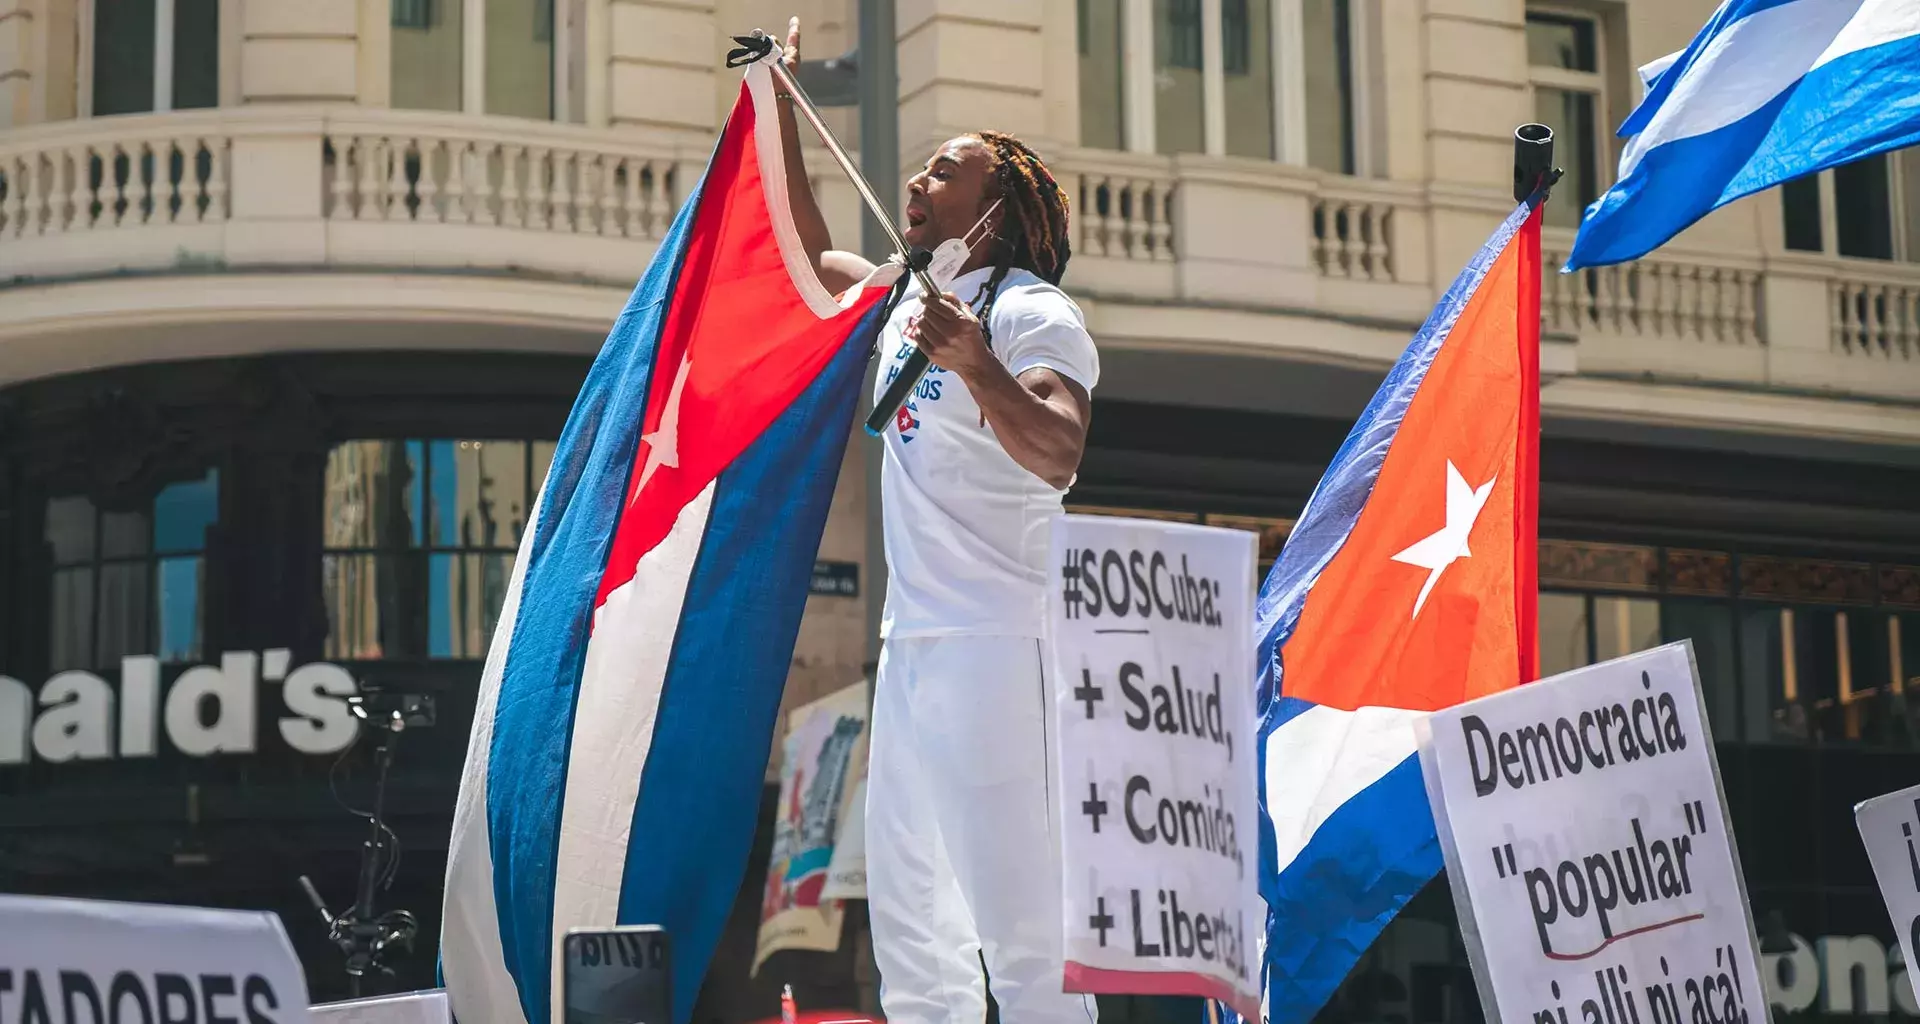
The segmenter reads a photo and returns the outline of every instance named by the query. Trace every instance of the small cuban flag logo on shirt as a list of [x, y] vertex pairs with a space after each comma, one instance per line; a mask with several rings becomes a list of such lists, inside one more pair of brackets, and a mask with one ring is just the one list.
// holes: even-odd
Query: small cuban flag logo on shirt
[[917, 429], [921, 422], [912, 414], [917, 410], [917, 406], [911, 401], [906, 401], [898, 410], [895, 417], [896, 425], [903, 442], [909, 442], [914, 439], [913, 432]]

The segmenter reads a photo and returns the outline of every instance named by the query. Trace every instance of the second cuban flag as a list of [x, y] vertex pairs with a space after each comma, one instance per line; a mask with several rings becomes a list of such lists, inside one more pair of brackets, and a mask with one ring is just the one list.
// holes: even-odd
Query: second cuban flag
[[1443, 866], [1416, 755], [1413, 721], [1427, 713], [1534, 678], [1535, 651], [1540, 215], [1537, 205], [1521, 204], [1500, 226], [1446, 293], [1351, 431], [1314, 492], [1260, 594], [1256, 612], [1260, 714], [1262, 893], [1269, 907], [1266, 953], [1268, 1019], [1274, 1024], [1302, 1024], [1314, 1016], [1389, 921]]

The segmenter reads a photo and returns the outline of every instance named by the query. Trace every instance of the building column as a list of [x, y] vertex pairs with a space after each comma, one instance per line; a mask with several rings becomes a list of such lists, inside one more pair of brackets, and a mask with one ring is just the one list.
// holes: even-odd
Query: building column
[[610, 35], [606, 80], [609, 93], [605, 100], [608, 124], [617, 128], [649, 128], [687, 134], [689, 142], [706, 147], [734, 102], [731, 90], [722, 96], [715, 76], [724, 52], [712, 0], [612, 0], [608, 14]]
[[362, 23], [362, 0], [239, 0], [240, 25], [239, 96], [240, 103], [328, 102], [352, 103], [359, 99], [362, 75], [359, 48]]
[[1425, 24], [1425, 65], [1426, 139], [1433, 199], [1432, 254], [1435, 293], [1447, 288], [1453, 269], [1462, 266], [1486, 239], [1496, 219], [1512, 209], [1513, 129], [1531, 119], [1525, 37], [1525, 8], [1522, 0], [1428, 0]]
[[1046, 46], [1045, 29], [1059, 0], [899, 0], [896, 27], [899, 41], [900, 131], [903, 176], [918, 171], [935, 146], [952, 136], [990, 128], [1015, 133], [1047, 157], [1064, 140], [1051, 133], [1062, 117], [1056, 103], [1051, 111], [1046, 92], [1050, 80], [1046, 58], [1057, 51]]

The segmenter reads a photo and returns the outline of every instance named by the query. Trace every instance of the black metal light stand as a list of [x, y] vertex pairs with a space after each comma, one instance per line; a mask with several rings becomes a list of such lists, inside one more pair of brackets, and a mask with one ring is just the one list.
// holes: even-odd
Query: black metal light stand
[[333, 916], [307, 876], [300, 876], [299, 883], [329, 929], [328, 937], [344, 954], [351, 996], [360, 997], [364, 980], [369, 973], [391, 977], [394, 972], [385, 960], [393, 949], [410, 952], [418, 929], [417, 918], [404, 908], [378, 913], [374, 902], [383, 868], [391, 864], [394, 847], [391, 832], [382, 818], [391, 763], [401, 734], [410, 725], [432, 725], [433, 709], [431, 698], [401, 697], [397, 701], [384, 695], [373, 694], [349, 699], [351, 711], [368, 728], [380, 730], [380, 739], [375, 751], [376, 779], [373, 805], [366, 816], [369, 833], [361, 848], [355, 901], [347, 911]]

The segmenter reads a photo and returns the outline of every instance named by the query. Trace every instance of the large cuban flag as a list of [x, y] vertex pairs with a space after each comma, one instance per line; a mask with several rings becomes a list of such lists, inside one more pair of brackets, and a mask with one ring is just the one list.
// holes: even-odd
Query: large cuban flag
[[1413, 723], [1424, 714], [1534, 678], [1535, 649], [1540, 213], [1524, 203], [1510, 215], [1455, 281], [1382, 384], [1321, 479], [1259, 595], [1256, 611], [1260, 708], [1261, 892], [1270, 907], [1265, 950], [1267, 1018], [1274, 1024], [1304, 1024], [1320, 1009], [1388, 922], [1443, 866], [1417, 758]]
[[1618, 131], [1627, 140], [1615, 184], [1587, 209], [1566, 269], [1629, 261], [1650, 252], [1718, 206], [1797, 177], [1920, 141], [1920, 0], [1726, 0], [1687, 49], [1641, 70], [1649, 93]]
[[687, 1021], [705, 969], [739, 888], [760, 802], [766, 758], [817, 549], [851, 423], [859, 383], [887, 292], [877, 279], [836, 299], [814, 277], [787, 207], [780, 130], [767, 67], [753, 64], [707, 169], [610, 332], [571, 413], [521, 546], [483, 674], [449, 850], [441, 967], [460, 1024], [549, 1024], [561, 1020], [558, 943], [570, 927], [663, 924], [673, 939], [675, 1020]]

